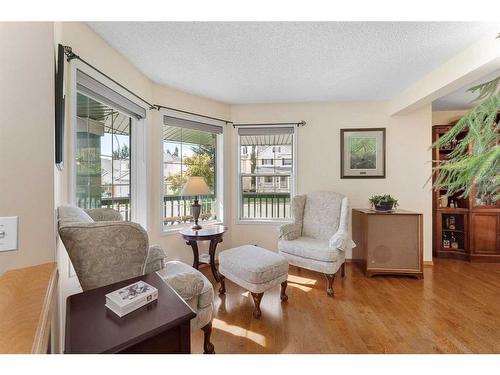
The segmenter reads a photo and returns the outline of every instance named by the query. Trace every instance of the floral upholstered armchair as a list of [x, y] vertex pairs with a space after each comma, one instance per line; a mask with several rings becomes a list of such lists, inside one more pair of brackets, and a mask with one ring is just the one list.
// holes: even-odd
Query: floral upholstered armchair
[[296, 195], [292, 201], [292, 212], [293, 222], [285, 224], [280, 227], [280, 239], [278, 243], [279, 252], [288, 259], [289, 264], [326, 274], [327, 282], [327, 295], [334, 296], [333, 283], [336, 272], [341, 268], [341, 276], [345, 275], [344, 265], [346, 252], [352, 249], [355, 245], [349, 234], [349, 203], [348, 198], [340, 194], [333, 192], [320, 191], [311, 193], [307, 195]]
[[59, 234], [74, 267], [81, 286], [84, 291], [118, 282], [145, 274], [155, 272], [179, 294], [191, 307], [198, 314], [191, 322], [192, 328], [201, 328], [204, 332], [204, 353], [214, 353], [214, 347], [210, 340], [212, 324], [213, 302], [214, 294], [212, 284], [201, 272], [184, 263], [175, 261], [165, 262], [166, 253], [158, 246], [149, 246], [149, 239], [147, 233], [139, 224], [123, 221], [121, 214], [117, 210], [103, 208], [99, 209], [83, 210], [74, 206], [60, 206], [58, 210], [58, 226]]

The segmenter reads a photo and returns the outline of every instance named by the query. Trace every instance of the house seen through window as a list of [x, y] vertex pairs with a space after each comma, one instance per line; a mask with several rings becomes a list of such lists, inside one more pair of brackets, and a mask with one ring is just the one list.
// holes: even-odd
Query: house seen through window
[[239, 155], [239, 219], [244, 220], [283, 220], [290, 218], [290, 198], [293, 192], [293, 183], [295, 176], [295, 172], [293, 168], [293, 153], [294, 127], [258, 127], [254, 128], [238, 128], [240, 150]]

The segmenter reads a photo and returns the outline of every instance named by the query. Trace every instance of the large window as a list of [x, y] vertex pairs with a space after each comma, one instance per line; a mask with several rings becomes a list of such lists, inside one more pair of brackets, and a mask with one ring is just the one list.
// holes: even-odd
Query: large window
[[238, 155], [239, 219], [253, 221], [285, 220], [290, 218], [290, 199], [293, 193], [295, 173], [293, 161], [294, 155], [294, 127], [263, 127], [238, 128], [238, 139], [239, 151]]
[[191, 205], [194, 197], [181, 195], [183, 186], [189, 176], [202, 176], [209, 187], [210, 194], [198, 197], [201, 207], [200, 221], [221, 221], [221, 194], [222, 190], [220, 160], [223, 127], [169, 116], [163, 116], [163, 184], [162, 223], [164, 230], [168, 230], [174, 228], [180, 224], [192, 222]]
[[87, 74], [77, 69], [76, 74], [76, 120], [74, 124], [75, 138], [75, 145], [74, 156], [75, 160], [74, 195], [76, 205], [84, 209], [105, 207], [117, 209], [125, 220], [135, 220], [145, 225], [144, 202], [145, 195], [138, 193], [144, 190], [143, 184], [136, 183], [138, 177], [144, 180], [144, 161], [140, 161], [144, 152], [140, 140], [143, 134], [143, 129], [137, 129], [136, 125], [147, 115], [145, 109]]
[[132, 118], [102, 103], [78, 92], [77, 97], [76, 150], [76, 204], [82, 208], [90, 208], [111, 207], [120, 211], [125, 220], [130, 220], [131, 166], [130, 160], [131, 148], [131, 130]]

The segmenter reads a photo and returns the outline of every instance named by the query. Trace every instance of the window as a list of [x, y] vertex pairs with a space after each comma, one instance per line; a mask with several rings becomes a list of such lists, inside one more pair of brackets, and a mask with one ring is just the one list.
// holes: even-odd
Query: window
[[162, 214], [162, 226], [164, 230], [174, 229], [177, 225], [194, 221], [191, 212], [191, 203], [195, 197], [181, 196], [182, 187], [188, 176], [202, 176], [209, 187], [210, 194], [198, 197], [201, 207], [200, 221], [221, 220], [222, 184], [222, 168], [220, 167], [222, 140], [223, 127], [170, 116], [163, 116], [163, 123], [163, 191]]
[[[134, 202], [134, 193], [143, 188], [134, 183], [133, 177], [142, 172], [135, 173], [135, 166], [137, 154], [142, 154], [142, 147], [134, 148], [135, 133], [142, 133], [142, 129], [136, 132], [135, 127], [144, 116], [146, 110], [88, 75], [77, 69], [76, 74], [76, 109], [74, 161], [75, 165], [74, 186], [74, 198], [77, 206], [85, 209], [106, 207], [118, 210], [122, 215], [124, 220], [134, 220], [146, 226], [146, 222], [142, 219], [145, 215], [137, 212], [144, 209], [145, 205], [141, 198], [139, 202]], [[137, 203], [141, 205], [140, 210], [136, 209]]]
[[238, 129], [238, 145], [239, 149], [238, 158], [238, 216], [241, 221], [254, 221], [285, 220], [290, 218], [290, 198], [293, 193], [295, 174], [293, 163], [294, 153], [295, 127], [242, 127]]

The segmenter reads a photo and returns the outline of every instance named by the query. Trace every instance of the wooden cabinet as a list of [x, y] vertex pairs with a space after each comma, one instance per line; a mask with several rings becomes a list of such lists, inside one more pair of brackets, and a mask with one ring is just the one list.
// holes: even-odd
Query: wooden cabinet
[[[442, 258], [452, 258], [478, 262], [500, 262], [500, 200], [495, 203], [489, 201], [485, 202], [474, 190], [469, 199], [460, 197], [460, 192], [446, 198], [446, 189], [433, 192], [433, 255]], [[454, 145], [465, 137], [465, 132], [457, 136], [457, 141], [442, 149], [433, 149], [433, 159], [435, 163], [445, 160], [454, 147]], [[453, 126], [451, 125], [433, 126], [433, 143]]]
[[402, 210], [398, 210], [392, 213], [381, 213], [367, 209], [352, 209], [352, 221], [353, 239], [357, 246], [353, 250], [353, 259], [359, 263], [368, 277], [377, 274], [411, 275], [419, 278], [423, 278], [423, 214]]
[[497, 261], [500, 256], [500, 213], [490, 212], [471, 212], [470, 215], [471, 228], [470, 245], [470, 255], [473, 260], [477, 259], [487, 261]]

